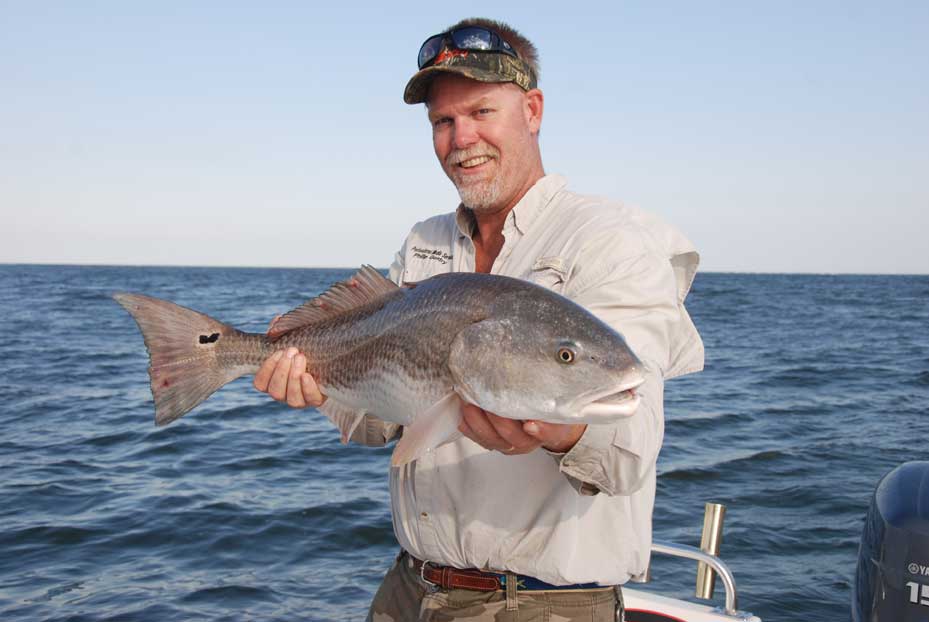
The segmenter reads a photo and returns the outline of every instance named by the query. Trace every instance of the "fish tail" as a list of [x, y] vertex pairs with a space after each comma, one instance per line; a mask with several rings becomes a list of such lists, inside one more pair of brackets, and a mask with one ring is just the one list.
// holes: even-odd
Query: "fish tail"
[[[167, 301], [138, 294], [118, 293], [112, 297], [134, 317], [141, 331], [150, 356], [149, 372], [156, 413], [154, 422], [161, 426], [176, 420], [197, 406], [224, 385], [247, 373], [256, 371], [268, 348], [264, 336], [244, 333], [206, 315]], [[252, 356], [242, 355], [251, 350]], [[249, 348], [244, 345], [258, 346]]]

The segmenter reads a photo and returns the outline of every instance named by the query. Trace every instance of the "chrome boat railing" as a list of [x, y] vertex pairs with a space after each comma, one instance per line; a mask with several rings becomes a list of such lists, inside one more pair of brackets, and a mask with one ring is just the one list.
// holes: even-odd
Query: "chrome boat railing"
[[725, 592], [725, 614], [731, 616], [738, 616], [738, 596], [735, 581], [732, 573], [726, 564], [716, 556], [709, 554], [696, 547], [657, 540], [653, 540], [651, 552], [677, 557], [685, 558], [701, 562], [712, 568], [714, 572], [718, 575], [724, 586]]

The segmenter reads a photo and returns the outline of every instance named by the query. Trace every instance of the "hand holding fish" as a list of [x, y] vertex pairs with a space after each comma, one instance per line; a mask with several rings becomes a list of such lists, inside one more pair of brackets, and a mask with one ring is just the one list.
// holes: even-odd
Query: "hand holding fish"
[[268, 394], [277, 401], [285, 402], [293, 408], [320, 407], [326, 399], [313, 378], [307, 371], [307, 358], [295, 348], [291, 347], [285, 350], [279, 350], [265, 360], [254, 377], [253, 385], [258, 390]]
[[528, 453], [540, 447], [554, 452], [563, 453], [570, 451], [586, 430], [586, 424], [561, 424], [536, 421], [522, 421], [501, 417], [470, 404], [462, 404], [462, 421], [458, 428], [465, 436], [486, 449], [495, 450], [508, 455], [516, 455]]

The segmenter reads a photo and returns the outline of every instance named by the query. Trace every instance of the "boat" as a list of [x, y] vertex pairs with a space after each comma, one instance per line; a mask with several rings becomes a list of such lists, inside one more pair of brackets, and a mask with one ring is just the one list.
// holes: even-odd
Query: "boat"
[[[864, 523], [850, 605], [852, 622], [926, 622], [929, 618], [929, 461], [914, 461], [901, 464], [885, 475], [876, 486]], [[712, 599], [714, 577], [719, 577], [724, 589], [724, 605], [703, 604], [624, 586], [625, 622], [762, 622], [758, 616], [739, 610], [735, 580], [727, 565], [718, 557], [724, 511], [707, 504], [701, 548], [655, 540], [652, 545], [652, 555], [661, 554], [699, 562], [696, 598]]]

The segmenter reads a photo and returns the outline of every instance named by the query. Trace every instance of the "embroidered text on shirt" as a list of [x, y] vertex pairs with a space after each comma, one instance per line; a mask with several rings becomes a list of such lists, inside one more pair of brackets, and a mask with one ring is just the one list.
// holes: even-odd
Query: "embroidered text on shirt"
[[429, 249], [413, 246], [413, 257], [421, 259], [425, 259], [437, 261], [444, 265], [451, 261], [452, 255], [438, 249]]

